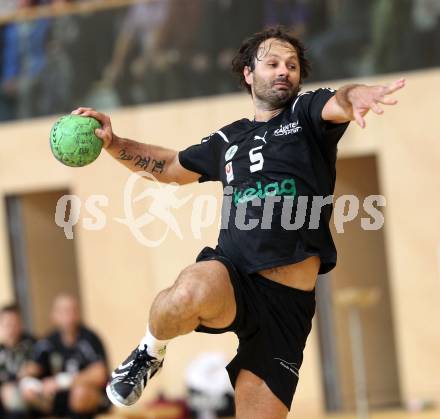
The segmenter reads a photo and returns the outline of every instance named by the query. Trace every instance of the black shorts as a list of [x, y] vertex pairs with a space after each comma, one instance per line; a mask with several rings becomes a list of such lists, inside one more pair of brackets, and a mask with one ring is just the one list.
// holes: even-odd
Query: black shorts
[[315, 290], [305, 291], [283, 285], [268, 279], [257, 273], [245, 274], [239, 271], [228, 258], [223, 255], [219, 248], [213, 249], [206, 246], [197, 257], [196, 261], [218, 260], [224, 264], [228, 270], [234, 290], [237, 309], [236, 318], [229, 327], [222, 329], [216, 329], [200, 326], [195, 330], [199, 332], [216, 334], [230, 331], [235, 332], [239, 339], [237, 354], [228, 365], [227, 370], [233, 387], [241, 369], [249, 370], [264, 381], [274, 394], [290, 409], [293, 397], [299, 378], [299, 370], [302, 364], [304, 347], [312, 325], [312, 321], [315, 311]]

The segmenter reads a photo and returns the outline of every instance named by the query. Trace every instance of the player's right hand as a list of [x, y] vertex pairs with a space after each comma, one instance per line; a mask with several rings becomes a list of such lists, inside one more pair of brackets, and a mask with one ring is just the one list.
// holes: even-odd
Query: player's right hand
[[71, 114], [83, 116], [88, 117], [92, 117], [100, 122], [101, 128], [95, 129], [95, 135], [103, 141], [103, 148], [109, 148], [114, 140], [115, 136], [112, 129], [111, 121], [109, 116], [99, 112], [92, 108], [84, 107], [80, 107], [71, 112]]

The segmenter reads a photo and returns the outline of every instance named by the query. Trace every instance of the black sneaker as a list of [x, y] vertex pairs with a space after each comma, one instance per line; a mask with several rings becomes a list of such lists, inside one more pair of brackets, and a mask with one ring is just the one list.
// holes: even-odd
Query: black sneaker
[[124, 362], [117, 368], [113, 371], [111, 379], [106, 388], [106, 392], [109, 399], [114, 405], [121, 407], [129, 406], [138, 401], [147, 383], [148, 379], [152, 378], [162, 367], [164, 361], [148, 355], [146, 346], [141, 350], [137, 347]]

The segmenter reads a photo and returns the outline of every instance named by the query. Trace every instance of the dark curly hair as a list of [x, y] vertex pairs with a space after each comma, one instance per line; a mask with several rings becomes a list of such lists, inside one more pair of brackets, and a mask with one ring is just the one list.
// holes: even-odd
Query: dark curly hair
[[305, 56], [305, 48], [301, 41], [296, 38], [289, 30], [282, 26], [278, 26], [274, 27], [270, 27], [260, 32], [258, 32], [245, 39], [232, 61], [232, 71], [237, 74], [240, 80], [240, 85], [245, 88], [251, 94], [251, 87], [246, 82], [243, 73], [244, 67], [249, 66], [253, 72], [255, 68], [255, 62], [258, 58], [258, 49], [262, 42], [272, 38], [290, 43], [295, 49], [298, 56], [300, 67], [300, 83], [309, 76], [311, 69], [310, 62]]

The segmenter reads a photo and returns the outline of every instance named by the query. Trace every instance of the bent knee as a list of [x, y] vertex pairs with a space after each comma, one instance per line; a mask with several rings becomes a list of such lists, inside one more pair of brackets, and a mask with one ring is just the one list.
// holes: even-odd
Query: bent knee
[[226, 290], [231, 287], [228, 272], [225, 266], [219, 261], [214, 260], [212, 261], [199, 262], [189, 266], [182, 270], [172, 288], [182, 300], [182, 302], [189, 305], [205, 300], [208, 296], [212, 296], [214, 292], [218, 294], [222, 294], [222, 289]]
[[207, 327], [218, 328], [223, 328], [229, 326], [233, 321], [236, 315], [236, 305], [234, 289], [227, 269], [224, 264], [216, 260], [199, 262], [184, 269], [175, 284], [176, 296], [182, 300], [182, 307], [185, 307], [186, 313], [191, 312], [197, 314], [200, 323]]

